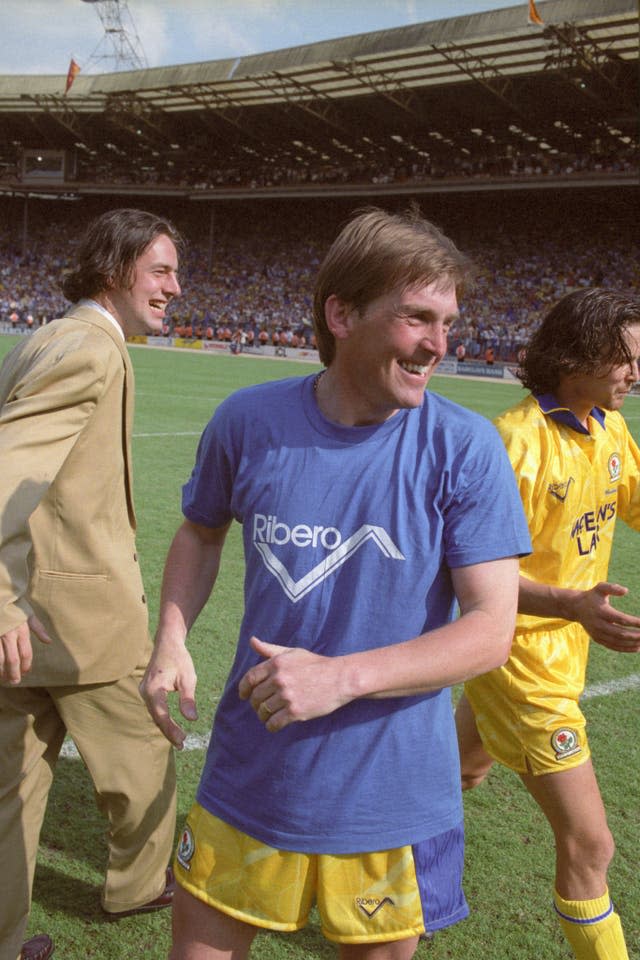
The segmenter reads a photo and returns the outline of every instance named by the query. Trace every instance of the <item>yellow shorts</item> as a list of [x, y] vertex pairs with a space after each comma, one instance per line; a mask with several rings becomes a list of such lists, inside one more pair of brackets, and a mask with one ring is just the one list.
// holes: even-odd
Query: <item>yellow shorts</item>
[[540, 775], [576, 767], [585, 762], [591, 756], [585, 728], [587, 724], [578, 703], [584, 684], [589, 641], [580, 625], [571, 623], [559, 630], [529, 632], [515, 635], [510, 658], [506, 665], [467, 682], [464, 689], [474, 713], [478, 729], [486, 751], [497, 761], [519, 773]]
[[338, 943], [372, 943], [408, 939], [453, 924], [469, 914], [461, 885], [464, 854], [462, 826], [416, 845], [381, 852], [346, 855], [308, 854], [277, 850], [233, 828], [194, 803], [178, 846], [174, 867], [177, 882], [194, 897], [239, 920], [268, 930], [295, 931], [305, 926], [312, 907], [316, 902], [325, 938]]

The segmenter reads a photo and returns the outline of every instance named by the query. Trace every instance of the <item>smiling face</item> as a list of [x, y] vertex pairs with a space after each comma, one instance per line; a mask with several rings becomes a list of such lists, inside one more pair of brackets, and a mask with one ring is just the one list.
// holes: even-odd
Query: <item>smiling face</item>
[[624, 336], [632, 361], [605, 367], [594, 374], [574, 374], [566, 376], [557, 391], [557, 399], [574, 412], [580, 421], [586, 425], [586, 420], [592, 408], [597, 406], [605, 410], [617, 410], [621, 408], [632, 386], [640, 377], [638, 362], [640, 355], [640, 324], [632, 324], [626, 328]]
[[127, 288], [118, 286], [111, 287], [95, 298], [99, 302], [109, 310], [121, 326], [126, 336], [144, 333], [161, 333], [166, 309], [171, 300], [181, 292], [177, 277], [178, 261], [176, 248], [173, 242], [168, 236], [161, 234], [152, 242], [135, 262], [131, 286]]
[[422, 404], [426, 387], [437, 365], [446, 353], [448, 330], [459, 314], [455, 286], [441, 282], [397, 288], [375, 299], [361, 312], [333, 297], [327, 301], [327, 323], [336, 340], [336, 356], [328, 371], [341, 410], [333, 410], [333, 419], [354, 425], [382, 422], [392, 416], [400, 409], [417, 407]]

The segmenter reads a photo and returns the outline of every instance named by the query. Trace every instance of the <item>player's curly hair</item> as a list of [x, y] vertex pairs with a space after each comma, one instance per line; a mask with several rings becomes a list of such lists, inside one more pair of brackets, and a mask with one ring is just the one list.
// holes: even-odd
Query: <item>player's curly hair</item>
[[471, 283], [474, 271], [473, 264], [439, 228], [422, 217], [418, 205], [413, 203], [404, 213], [393, 214], [376, 207], [368, 207], [357, 210], [332, 244], [321, 265], [315, 285], [313, 315], [317, 343], [321, 361], [328, 367], [335, 357], [335, 340], [325, 321], [325, 303], [332, 294], [361, 313], [373, 300], [401, 285], [440, 283], [443, 287], [453, 285], [459, 295]]
[[172, 223], [149, 212], [131, 208], [117, 208], [109, 211], [100, 216], [89, 225], [80, 242], [77, 255], [77, 265], [63, 278], [61, 286], [63, 294], [72, 302], [87, 297], [93, 297], [112, 286], [128, 289], [133, 285], [136, 261], [156, 238], [162, 235], [168, 236], [179, 250], [183, 248], [183, 240]]
[[626, 329], [633, 324], [640, 324], [640, 296], [601, 288], [591, 288], [568, 293], [545, 316], [540, 327], [533, 334], [524, 351], [517, 374], [524, 387], [536, 394], [554, 393], [563, 377], [573, 374], [597, 374], [614, 366], [633, 362], [637, 358], [631, 354], [625, 336]]

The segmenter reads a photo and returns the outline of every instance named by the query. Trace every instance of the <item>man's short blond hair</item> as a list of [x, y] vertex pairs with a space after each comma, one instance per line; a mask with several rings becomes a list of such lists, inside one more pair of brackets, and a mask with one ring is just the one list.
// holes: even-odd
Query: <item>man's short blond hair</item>
[[443, 287], [454, 286], [459, 295], [474, 275], [472, 263], [440, 229], [422, 217], [417, 207], [411, 207], [404, 213], [392, 214], [379, 208], [372, 207], [357, 211], [332, 244], [319, 270], [314, 293], [314, 328], [321, 361], [328, 367], [335, 357], [335, 340], [326, 323], [324, 305], [332, 294], [361, 313], [372, 300], [400, 286], [437, 283]]

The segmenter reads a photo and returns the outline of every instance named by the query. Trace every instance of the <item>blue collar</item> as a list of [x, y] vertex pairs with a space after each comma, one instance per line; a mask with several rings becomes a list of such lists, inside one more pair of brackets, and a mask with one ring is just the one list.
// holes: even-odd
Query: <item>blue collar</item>
[[[553, 394], [548, 393], [540, 395], [534, 395], [543, 413], [551, 417], [558, 422], [568, 426], [577, 432], [585, 435], [589, 435], [588, 429], [583, 426], [572, 411], [565, 407], [559, 404]], [[605, 413], [601, 408], [595, 407], [590, 411], [590, 415], [605, 429]]]

